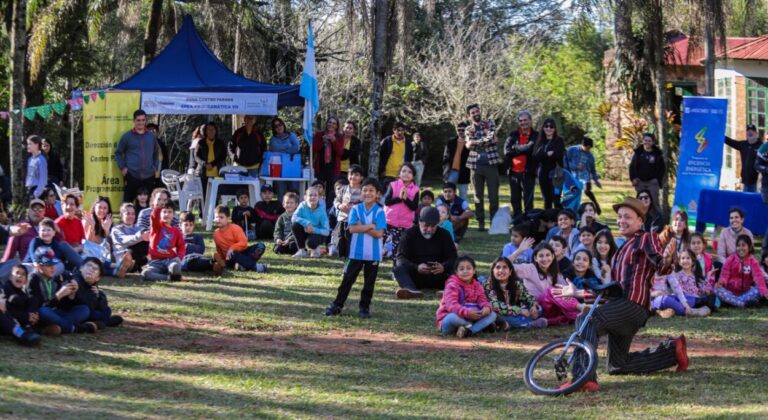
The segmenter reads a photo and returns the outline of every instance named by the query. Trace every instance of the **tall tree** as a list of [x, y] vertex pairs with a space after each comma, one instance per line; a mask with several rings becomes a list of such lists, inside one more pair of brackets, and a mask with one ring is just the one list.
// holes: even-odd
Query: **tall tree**
[[10, 84], [11, 89], [10, 100], [10, 110], [19, 110], [19, 112], [9, 112], [10, 123], [11, 161], [11, 177], [13, 181], [13, 200], [20, 204], [25, 201], [24, 178], [25, 153], [22, 115], [21, 111], [25, 104], [24, 94], [25, 62], [27, 50], [26, 25], [26, 10], [27, 4], [26, 0], [13, 0], [13, 6], [11, 32], [11, 62], [12, 68]]
[[144, 53], [142, 61], [142, 68], [146, 66], [154, 57], [156, 53], [159, 34], [160, 33], [162, 12], [163, 8], [163, 0], [152, 0], [149, 17], [146, 28], [144, 40]]
[[389, 0], [374, 0], [372, 11], [373, 30], [372, 51], [373, 59], [372, 63], [373, 83], [371, 103], [370, 139], [369, 162], [369, 176], [378, 176], [379, 168], [379, 141], [381, 137], [383, 98], [386, 85], [386, 75], [388, 67], [388, 19], [390, 12]]

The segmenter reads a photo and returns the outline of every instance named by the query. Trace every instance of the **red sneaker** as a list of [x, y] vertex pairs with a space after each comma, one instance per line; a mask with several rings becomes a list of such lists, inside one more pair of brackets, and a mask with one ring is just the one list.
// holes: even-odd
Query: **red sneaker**
[[[595, 392], [599, 391], [599, 384], [595, 381], [587, 381], [582, 387], [575, 391], [576, 392]], [[560, 386], [559, 389], [563, 389], [570, 386], [572, 383], [572, 381], [568, 381]]]
[[687, 352], [687, 344], [685, 336], [681, 334], [675, 341], [675, 355], [678, 365], [676, 371], [681, 372], [687, 371], [689, 363]]

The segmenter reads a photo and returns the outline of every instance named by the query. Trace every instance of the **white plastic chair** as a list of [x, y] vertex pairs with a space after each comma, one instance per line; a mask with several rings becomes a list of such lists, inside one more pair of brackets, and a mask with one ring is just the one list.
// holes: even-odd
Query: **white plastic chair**
[[193, 203], [197, 202], [199, 205], [201, 216], [203, 212], [204, 199], [202, 183], [200, 178], [192, 174], [187, 174], [179, 178], [179, 181], [183, 182], [183, 186], [179, 192], [179, 204], [181, 211], [186, 211], [191, 209]]
[[168, 190], [171, 196], [171, 200], [179, 203], [179, 206], [181, 206], [180, 194], [181, 188], [180, 179], [180, 173], [177, 171], [169, 169], [161, 171], [161, 180]]

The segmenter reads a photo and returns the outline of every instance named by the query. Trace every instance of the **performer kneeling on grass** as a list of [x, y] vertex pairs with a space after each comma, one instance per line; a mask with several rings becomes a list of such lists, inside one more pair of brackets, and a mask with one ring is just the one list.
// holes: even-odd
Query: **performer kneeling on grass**
[[[608, 301], [597, 308], [583, 334], [596, 350], [600, 335], [608, 335], [608, 374], [650, 373], [677, 365], [677, 372], [687, 371], [688, 361], [685, 335], [666, 340], [658, 345], [639, 352], [629, 352], [633, 338], [649, 317], [650, 291], [654, 274], [666, 274], [671, 271], [674, 252], [677, 246], [676, 239], [672, 238], [663, 253], [656, 233], [642, 232], [645, 210], [641, 202], [633, 198], [627, 198], [621, 203], [613, 206], [618, 215], [617, 221], [619, 232], [626, 238], [626, 242], [613, 258], [610, 277], [624, 289], [624, 297]], [[579, 351], [576, 355], [573, 377], [581, 376], [586, 362], [584, 353]], [[580, 390], [594, 393], [599, 389], [595, 372]], [[572, 296], [576, 291], [575, 285], [562, 286], [562, 296]], [[583, 314], [576, 320], [577, 329], [584, 321], [587, 315]]]

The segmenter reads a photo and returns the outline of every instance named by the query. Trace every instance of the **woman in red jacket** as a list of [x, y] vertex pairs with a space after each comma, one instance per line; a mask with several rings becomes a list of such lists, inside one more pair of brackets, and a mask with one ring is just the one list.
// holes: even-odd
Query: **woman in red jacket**
[[337, 117], [332, 116], [327, 119], [326, 130], [315, 133], [312, 143], [314, 158], [314, 167], [316, 172], [315, 177], [324, 182], [326, 195], [326, 203], [332, 203], [335, 197], [334, 182], [340, 173], [341, 159], [344, 152], [344, 138], [339, 129], [340, 123]]

